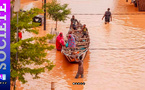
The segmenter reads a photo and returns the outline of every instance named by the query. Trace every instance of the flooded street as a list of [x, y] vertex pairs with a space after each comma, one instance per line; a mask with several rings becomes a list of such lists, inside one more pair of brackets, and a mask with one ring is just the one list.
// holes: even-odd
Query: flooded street
[[[72, 10], [72, 14], [76, 14], [75, 16], [82, 24], [86, 24], [89, 31], [90, 38], [91, 42], [90, 45], [90, 49], [84, 61], [84, 77], [82, 80], [81, 78], [77, 79], [74, 78], [77, 72], [78, 66], [77, 64], [73, 64], [69, 63], [61, 53], [55, 50], [49, 51], [47, 58], [53, 61], [55, 65], [56, 65], [52, 71], [45, 72], [40, 75], [41, 79], [32, 79], [31, 75], [26, 75], [26, 78], [29, 82], [20, 86], [27, 90], [49, 90], [51, 85], [50, 86], [51, 81], [56, 82], [56, 90], [145, 90], [145, 51], [145, 12], [138, 12], [137, 8], [134, 7], [130, 2], [126, 3], [125, 0], [58, 0], [58, 2], [65, 3], [69, 4], [69, 6]], [[113, 15], [113, 21], [109, 24], [105, 25], [102, 19], [104, 13], [109, 6]], [[70, 22], [69, 18], [65, 23], [59, 22], [58, 25], [58, 30], [66, 34], [68, 31], [68, 29]], [[85, 85], [72, 85], [73, 82], [85, 82]], [[53, 28], [51, 26], [52, 22], [48, 22], [49, 28]], [[40, 32], [45, 34], [45, 31]], [[71, 14], [69, 17], [71, 18]]]

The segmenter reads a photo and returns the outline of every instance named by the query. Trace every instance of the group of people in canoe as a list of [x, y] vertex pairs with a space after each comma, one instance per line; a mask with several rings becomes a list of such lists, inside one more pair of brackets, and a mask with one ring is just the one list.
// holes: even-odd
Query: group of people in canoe
[[69, 32], [69, 34], [67, 38], [68, 39], [66, 43], [63, 36], [63, 33], [62, 32], [57, 36], [56, 41], [56, 48], [58, 51], [62, 51], [61, 50], [63, 46], [71, 48], [75, 48], [76, 47], [76, 43], [75, 43], [78, 38], [79, 37], [76, 37], [73, 33], [72, 34], [73, 30], [77, 30], [78, 27], [80, 27], [81, 31], [79, 32], [83, 34], [82, 38], [87, 37], [88, 37], [88, 30], [85, 24], [83, 25], [80, 24], [77, 19], [76, 20], [74, 14], [71, 19], [71, 22], [70, 29], [72, 28], [71, 32], [70, 30]]
[[[87, 37], [88, 37], [88, 30], [85, 24], [83, 25], [80, 24], [77, 19], [76, 20], [74, 14], [71, 19], [71, 22], [70, 27], [71, 31], [70, 31], [68, 36], [67, 39], [68, 39], [66, 43], [65, 43], [62, 31], [57, 37], [56, 40], [56, 48], [58, 51], [62, 51], [61, 50], [63, 46], [71, 48], [75, 48], [76, 47], [76, 43], [75, 42], [77, 41], [77, 37], [72, 33], [73, 30], [77, 30], [79, 27], [81, 29], [79, 33], [80, 33], [84, 34], [82, 36], [82, 38]], [[78, 63], [78, 71], [75, 77], [76, 78], [78, 78], [81, 74], [81, 78], [85, 77], [83, 75], [84, 72], [83, 63], [82, 57], [80, 57]], [[111, 22], [112, 20], [112, 14], [111, 16], [110, 8], [108, 8], [104, 15], [102, 19], [103, 20], [105, 16], [105, 24], [109, 23], [111, 18]]]
[[[78, 37], [76, 37], [73, 33], [72, 34], [73, 30], [77, 30], [78, 27], [82, 28], [81, 29], [79, 33], [82, 33], [83, 34], [82, 39], [84, 37], [88, 37], [88, 29], [87, 29], [85, 24], [83, 25], [80, 24], [77, 19], [76, 20], [74, 14], [71, 19], [71, 23], [70, 28], [71, 29], [68, 33], [67, 39], [68, 39], [66, 43], [65, 42], [62, 31], [57, 37], [56, 40], [56, 49], [59, 51], [61, 51], [62, 47], [67, 47], [72, 48], [72, 49], [76, 47], [76, 43], [74, 42], [78, 41]], [[82, 57], [80, 57], [78, 63], [78, 71], [75, 77], [76, 78], [78, 78], [81, 74], [81, 78], [83, 78], [84, 69], [83, 66], [83, 62]]]
[[79, 27], [83, 30], [79, 33], [81, 33], [82, 31], [83, 35], [82, 37], [86, 36], [87, 38], [88, 34], [88, 30], [86, 26], [86, 24], [82, 25], [81, 26], [80, 22], [78, 22], [77, 18], [76, 20], [74, 14], [71, 19], [71, 23], [70, 28], [74, 28], [72, 29], [77, 30], [78, 26]]

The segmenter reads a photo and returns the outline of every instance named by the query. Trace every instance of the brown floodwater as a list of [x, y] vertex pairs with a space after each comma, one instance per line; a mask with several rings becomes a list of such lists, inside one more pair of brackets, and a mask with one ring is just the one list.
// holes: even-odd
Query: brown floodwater
[[[74, 78], [77, 72], [78, 66], [77, 64], [73, 64], [69, 63], [61, 53], [61, 52], [54, 50], [48, 52], [47, 58], [54, 62], [55, 66], [52, 71], [47, 71], [44, 73], [40, 74], [41, 79], [32, 79], [32, 76], [28, 74], [25, 76], [28, 82], [20, 86], [25, 90], [49, 90], [51, 85], [50, 86], [51, 81], [55, 82], [56, 90], [144, 90], [145, 88], [145, 58], [145, 12], [138, 12], [136, 8], [130, 2], [126, 3], [125, 0], [58, 0], [58, 2], [63, 3], [68, 3], [72, 11], [72, 14], [76, 14], [75, 17], [82, 22], [80, 23], [86, 24], [89, 31], [91, 41], [90, 45], [90, 49], [84, 61], [84, 77], [82, 80], [81, 78], [77, 79]], [[113, 14], [113, 21], [109, 24], [105, 25], [101, 19], [104, 13], [109, 6]], [[65, 23], [59, 22], [58, 25], [58, 31], [63, 32], [64, 36], [68, 31], [68, 27], [70, 23], [69, 18]], [[47, 19], [47, 26], [48, 26], [46, 31], [40, 30], [41, 34], [38, 36], [42, 36], [50, 31], [50, 29], [55, 27], [55, 22]], [[72, 82], [85, 82], [85, 85], [73, 85]]]

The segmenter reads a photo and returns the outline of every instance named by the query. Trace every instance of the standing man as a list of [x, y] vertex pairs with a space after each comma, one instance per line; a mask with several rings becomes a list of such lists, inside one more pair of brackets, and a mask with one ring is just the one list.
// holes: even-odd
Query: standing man
[[76, 20], [74, 14], [71, 19], [71, 24], [70, 29], [72, 27], [75, 31], [77, 29], [76, 26], [76, 22], [78, 24], [79, 23], [77, 19]]
[[102, 21], [105, 16], [105, 24], [109, 23], [111, 18], [111, 22], [112, 20], [112, 16], [110, 10], [110, 8], [108, 8], [104, 15], [102, 19]]

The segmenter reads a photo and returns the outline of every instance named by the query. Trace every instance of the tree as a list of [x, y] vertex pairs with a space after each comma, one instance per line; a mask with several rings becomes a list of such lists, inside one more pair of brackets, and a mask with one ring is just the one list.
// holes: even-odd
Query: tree
[[[25, 29], [25, 32], [34, 33], [34, 34], [38, 34], [38, 30], [35, 28], [39, 26], [39, 24], [38, 23], [32, 22], [34, 16], [38, 15], [39, 13], [43, 13], [42, 10], [35, 8], [25, 12], [19, 12], [19, 22], [17, 26], [17, 20], [16, 15], [12, 18], [11, 23], [11, 43], [11, 48], [10, 46], [11, 52], [10, 50], [11, 56], [11, 81], [14, 82], [18, 77], [18, 80], [22, 82], [22, 83], [26, 83], [27, 82], [24, 77], [24, 75], [27, 73], [31, 73], [29, 74], [34, 75], [34, 78], [39, 78], [38, 75], [39, 74], [43, 72], [47, 69], [47, 70], [51, 70], [55, 65], [52, 64], [54, 63], [44, 57], [47, 55], [47, 50], [51, 50], [55, 47], [53, 46], [48, 44], [48, 39], [52, 39], [53, 37], [53, 35], [47, 34], [46, 36], [42, 37], [33, 37], [22, 40], [18, 40], [20, 41], [16, 42], [16, 28], [18, 27], [20, 32], [22, 32], [23, 29]], [[31, 65], [35, 65], [38, 67], [36, 68], [30, 68]], [[18, 52], [18, 62], [16, 59], [16, 52]], [[44, 66], [41, 64], [46, 63], [48, 64]], [[43, 66], [40, 66], [41, 65]]]
[[49, 18], [52, 18], [55, 22], [56, 20], [56, 30], [57, 28], [57, 22], [59, 21], [63, 21], [63, 22], [68, 18], [67, 14], [68, 16], [71, 12], [71, 10], [67, 8], [68, 6], [68, 4], [63, 4], [62, 6], [59, 2], [58, 4], [56, 0], [52, 0], [52, 2], [49, 2], [45, 5], [43, 6], [47, 8], [47, 12], [49, 16]]

